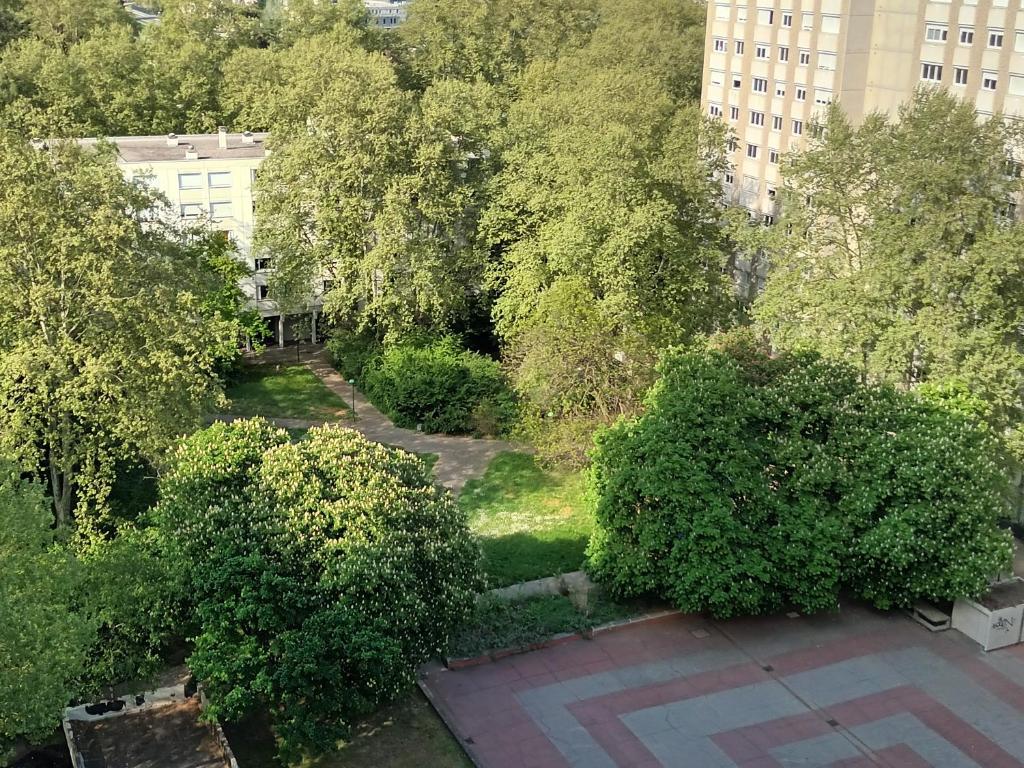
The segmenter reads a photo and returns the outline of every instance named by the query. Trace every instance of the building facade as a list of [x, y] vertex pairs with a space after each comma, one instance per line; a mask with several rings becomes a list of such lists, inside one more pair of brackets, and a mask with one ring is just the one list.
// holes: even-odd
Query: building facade
[[385, 29], [391, 29], [402, 23], [407, 16], [408, 0], [363, 0], [364, 4], [371, 19], [376, 26]]
[[729, 123], [735, 133], [735, 144], [731, 148], [733, 170], [722, 179], [726, 197], [771, 224], [778, 213], [776, 191], [781, 184], [780, 163], [784, 153], [799, 148], [815, 119], [828, 104], [838, 101], [854, 123], [876, 110], [892, 114], [921, 85], [940, 86], [973, 103], [981, 117], [998, 113], [1024, 117], [1024, 11], [1019, 0], [709, 0], [702, 99], [704, 111]]
[[[117, 148], [118, 164], [127, 179], [147, 186], [160, 193], [169, 203], [168, 217], [185, 222], [201, 222], [230, 239], [234, 244], [238, 256], [252, 272], [239, 284], [243, 292], [267, 323], [272, 342], [282, 346], [297, 337], [316, 339], [323, 284], [311, 286], [307, 310], [297, 315], [285, 315], [272, 298], [268, 284], [273, 265], [273, 255], [253, 250], [255, 215], [254, 186], [260, 165], [269, 152], [265, 145], [267, 135], [263, 133], [231, 133], [222, 128], [217, 134], [120, 137], [108, 139]], [[96, 139], [83, 139], [83, 145], [95, 144]]]

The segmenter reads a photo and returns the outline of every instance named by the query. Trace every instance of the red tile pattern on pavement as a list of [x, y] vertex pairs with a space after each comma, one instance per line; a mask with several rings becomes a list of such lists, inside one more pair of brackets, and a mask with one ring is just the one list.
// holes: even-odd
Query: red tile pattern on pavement
[[[453, 671], [434, 666], [423, 671], [422, 687], [481, 768], [651, 768], [655, 766], [781, 766], [788, 749], [804, 750], [809, 766], [921, 766], [1003, 768], [1024, 765], [1024, 654], [1017, 648], [986, 655], [955, 632], [932, 634], [901, 616], [880, 614], [854, 606], [828, 617], [776, 618], [719, 623], [692, 616], [672, 616], [598, 635], [594, 640], [576, 642], [506, 658], [492, 664]], [[783, 702], [785, 711], [775, 712], [772, 702]]]

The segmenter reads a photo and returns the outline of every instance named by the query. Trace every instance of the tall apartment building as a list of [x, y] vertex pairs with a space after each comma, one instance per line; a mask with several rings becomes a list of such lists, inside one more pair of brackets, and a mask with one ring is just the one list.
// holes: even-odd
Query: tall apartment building
[[999, 112], [1012, 116], [1024, 116], [1024, 11], [1019, 0], [709, 0], [702, 101], [705, 111], [730, 123], [737, 139], [732, 151], [733, 171], [723, 179], [726, 196], [771, 223], [777, 213], [776, 190], [781, 183], [780, 158], [785, 152], [798, 148], [816, 116], [828, 104], [837, 100], [854, 122], [875, 111], [892, 113], [921, 85], [938, 85], [973, 103], [981, 117]]
[[[294, 339], [293, 317], [284, 315], [269, 293], [268, 278], [273, 268], [272, 255], [253, 251], [253, 233], [255, 221], [253, 186], [261, 163], [269, 152], [265, 147], [266, 133], [250, 133], [234, 134], [221, 128], [217, 134], [115, 137], [108, 140], [117, 148], [118, 164], [127, 179], [148, 186], [162, 195], [169, 203], [168, 215], [182, 221], [200, 221], [233, 241], [239, 258], [252, 270], [252, 274], [242, 280], [240, 287], [268, 325], [273, 343], [283, 346], [285, 342]], [[303, 316], [303, 324], [312, 330], [312, 339], [316, 341], [316, 327], [325, 284], [311, 286], [307, 312]], [[95, 143], [96, 139], [82, 139], [83, 146]]]

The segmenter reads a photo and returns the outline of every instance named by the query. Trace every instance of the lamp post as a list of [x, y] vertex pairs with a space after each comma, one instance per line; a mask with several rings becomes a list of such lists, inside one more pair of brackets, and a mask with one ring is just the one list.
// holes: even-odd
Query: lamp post
[[352, 412], [354, 417], [356, 414], [355, 387], [355, 382], [354, 378], [350, 379], [348, 383], [350, 384], [351, 388]]

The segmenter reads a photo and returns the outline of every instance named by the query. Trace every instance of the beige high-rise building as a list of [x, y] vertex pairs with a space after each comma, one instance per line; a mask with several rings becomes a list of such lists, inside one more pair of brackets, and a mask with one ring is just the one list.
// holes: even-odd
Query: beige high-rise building
[[776, 190], [781, 183], [780, 157], [799, 146], [817, 114], [828, 104], [837, 100], [855, 122], [874, 111], [893, 112], [921, 85], [937, 85], [974, 104], [980, 116], [998, 113], [1024, 117], [1024, 9], [1018, 0], [756, 0], [709, 0], [702, 101], [705, 111], [728, 122], [737, 136], [731, 159], [734, 170], [723, 179], [727, 197], [771, 223], [777, 213]]

